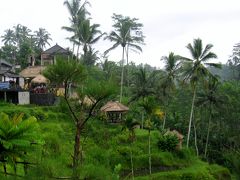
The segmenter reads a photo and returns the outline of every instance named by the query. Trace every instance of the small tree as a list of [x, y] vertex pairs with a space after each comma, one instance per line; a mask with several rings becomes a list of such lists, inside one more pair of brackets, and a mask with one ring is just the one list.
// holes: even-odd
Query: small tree
[[[72, 175], [74, 179], [78, 179], [79, 175], [77, 172], [77, 168], [79, 164], [80, 160], [80, 142], [81, 133], [87, 121], [92, 117], [95, 110], [98, 104], [115, 93], [115, 87], [113, 83], [109, 82], [96, 81], [88, 79], [90, 81], [86, 81], [86, 74], [83, 66], [79, 64], [72, 60], [67, 61], [66, 59], [59, 58], [61, 59], [57, 59], [57, 63], [48, 67], [44, 73], [45, 76], [51, 81], [59, 84], [63, 84], [65, 89], [64, 98], [67, 104], [69, 110], [71, 114], [76, 128], [74, 148], [73, 159], [73, 173]], [[79, 87], [77, 88], [78, 97], [76, 99], [79, 104], [76, 109], [71, 103], [69, 95], [69, 87], [72, 83]], [[90, 100], [90, 102], [86, 102], [86, 99]]]
[[131, 142], [131, 158], [130, 156], [131, 162], [131, 167], [132, 175], [132, 179], [134, 179], [134, 172], [133, 157], [132, 148], [135, 137], [135, 133], [134, 131], [137, 125], [139, 125], [139, 122], [134, 119], [131, 117], [127, 118], [124, 122], [123, 129], [127, 129], [129, 132], [129, 138]]
[[15, 115], [11, 120], [9, 116], [3, 113], [0, 113], [0, 162], [3, 163], [4, 173], [8, 174], [6, 164], [13, 165], [13, 166], [15, 177], [17, 174], [16, 175], [17, 167], [17, 163], [30, 164], [26, 162], [27, 158], [27, 152], [31, 151], [33, 148], [35, 143], [36, 144], [40, 144], [41, 141], [40, 136], [39, 127], [36, 118], [32, 117], [29, 118], [25, 120], [22, 119], [24, 114]]

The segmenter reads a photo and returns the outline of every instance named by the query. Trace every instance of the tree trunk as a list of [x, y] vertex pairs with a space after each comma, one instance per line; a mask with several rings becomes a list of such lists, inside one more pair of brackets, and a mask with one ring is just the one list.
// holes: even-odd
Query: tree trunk
[[196, 123], [194, 119], [193, 123], [194, 131], [194, 139], [196, 152], [197, 158], [199, 154], [199, 152], [197, 142], [197, 136]]
[[208, 123], [207, 136], [205, 147], [204, 156], [204, 158], [207, 158], [207, 151], [209, 138], [210, 128], [211, 121], [212, 115], [212, 107], [210, 104], [210, 108], [209, 112], [210, 110], [210, 115]]
[[7, 170], [6, 163], [3, 163], [4, 173], [6, 177], [7, 174]]
[[193, 96], [191, 110], [189, 122], [188, 132], [187, 139], [187, 149], [189, 146], [189, 142], [191, 130], [192, 116], [193, 118], [194, 105], [196, 93], [196, 87], [194, 87]]
[[120, 94], [120, 104], [122, 100], [123, 89], [123, 85], [124, 71], [124, 59], [125, 51], [125, 47], [123, 47], [122, 54], [122, 66], [121, 79], [121, 83], [120, 87], [121, 85]]
[[144, 122], [144, 112], [142, 110], [142, 115], [141, 126], [142, 130], [144, 128], [144, 124], [143, 126]]
[[167, 115], [167, 111], [166, 110], [163, 121], [163, 125], [162, 129], [166, 128], [165, 127], [165, 124]]
[[72, 173], [73, 179], [79, 179], [79, 175], [77, 171], [78, 165], [79, 165], [80, 155], [80, 140], [81, 128], [81, 124], [82, 123], [78, 122], [76, 127], [77, 129], [76, 128], [75, 140], [74, 149], [73, 164], [73, 171]]
[[127, 69], [127, 76], [126, 74], [127, 82], [127, 86], [129, 89], [129, 61], [128, 63], [129, 57], [129, 46], [127, 46], [126, 53]]
[[134, 172], [133, 159], [132, 147], [133, 145], [133, 129], [131, 133], [132, 133], [131, 137], [132, 135], [131, 140], [131, 156], [130, 154], [131, 158], [130, 156], [131, 160], [131, 167], [132, 175], [132, 179], [134, 180]]
[[72, 56], [72, 60], [74, 56], [75, 44], [75, 43], [73, 43]]
[[78, 60], [79, 53], [80, 45], [78, 45], [77, 49], [77, 53], [76, 60]]
[[151, 177], [151, 170], [152, 172], [151, 167], [151, 138], [150, 134], [151, 130], [149, 128], [148, 133], [148, 137], [149, 135], [148, 140], [148, 146], [149, 160], [149, 174]]

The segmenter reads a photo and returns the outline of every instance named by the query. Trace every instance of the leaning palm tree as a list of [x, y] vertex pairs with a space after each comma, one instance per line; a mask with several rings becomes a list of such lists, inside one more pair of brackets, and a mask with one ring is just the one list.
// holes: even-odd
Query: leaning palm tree
[[121, 64], [122, 68], [121, 77], [120, 99], [120, 103], [122, 100], [123, 88], [124, 68], [124, 62], [126, 50], [126, 47], [131, 47], [136, 49], [137, 47], [137, 50], [142, 51], [141, 47], [135, 44], [137, 41], [137, 39], [139, 43], [141, 41], [135, 37], [131, 36], [131, 32], [136, 32], [136, 19], [132, 19], [128, 17], [124, 17], [121, 15], [113, 14], [112, 18], [114, 22], [114, 26], [113, 24], [114, 31], [111, 31], [109, 35], [105, 38], [107, 39], [114, 43], [112, 47], [105, 51], [105, 54], [110, 53], [108, 52], [120, 46], [122, 47], [122, 57]]
[[192, 86], [193, 94], [189, 123], [188, 129], [187, 142], [187, 147], [189, 146], [189, 142], [191, 130], [191, 126], [193, 117], [194, 109], [194, 105], [196, 96], [197, 86], [200, 81], [211, 74], [208, 70], [204, 65], [207, 65], [215, 67], [220, 68], [219, 64], [213, 63], [207, 63], [209, 59], [213, 59], [218, 57], [215, 53], [211, 52], [210, 51], [213, 46], [212, 44], [207, 44], [205, 48], [203, 50], [202, 40], [198, 38], [199, 39], [194, 39], [193, 44], [193, 45], [189, 43], [186, 47], [189, 51], [192, 57], [193, 58], [180, 57], [184, 62], [185, 60], [187, 66], [184, 67], [186, 67], [184, 75], [184, 81], [189, 80]]
[[[177, 55], [176, 55], [172, 52], [167, 56], [163, 56], [162, 59], [165, 63], [165, 68], [166, 74], [161, 84], [161, 87], [163, 91], [163, 95], [165, 98], [166, 106], [165, 104], [166, 109], [167, 109], [168, 104], [171, 94], [174, 90], [175, 89], [175, 85], [180, 66], [179, 58], [181, 58]], [[166, 111], [165, 109], [165, 113], [163, 123], [163, 128], [164, 130], [167, 114], [167, 110]]]

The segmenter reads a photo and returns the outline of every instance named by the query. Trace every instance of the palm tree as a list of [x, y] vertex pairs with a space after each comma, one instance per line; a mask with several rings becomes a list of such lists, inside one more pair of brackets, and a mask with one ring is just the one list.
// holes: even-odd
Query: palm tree
[[144, 98], [150, 95], [154, 95], [155, 93], [154, 84], [156, 83], [156, 79], [157, 71], [147, 72], [147, 69], [144, 67], [140, 67], [137, 72], [134, 73], [134, 79], [133, 84], [131, 89], [132, 91], [132, 97], [129, 102], [130, 104], [133, 100], [134, 101], [138, 100], [142, 98], [144, 101]]
[[217, 77], [213, 76], [215, 77], [210, 77], [206, 83], [205, 82], [205, 87], [203, 92], [198, 94], [196, 105], [202, 106], [208, 109], [209, 111], [209, 115], [207, 131], [207, 135], [205, 147], [204, 154], [205, 159], [207, 156], [207, 151], [209, 139], [210, 129], [213, 113], [214, 108], [220, 107], [224, 102], [225, 97], [220, 95], [218, 92], [219, 87], [220, 83]]
[[3, 43], [4, 41], [4, 45], [14, 45], [15, 43], [15, 34], [13, 30], [9, 29], [8, 29], [4, 31], [5, 33], [5, 35], [1, 36], [2, 40]]
[[120, 46], [122, 47], [122, 60], [121, 64], [122, 68], [121, 75], [121, 79], [120, 98], [120, 103], [122, 100], [123, 88], [124, 68], [124, 60], [126, 51], [126, 47], [131, 47], [136, 49], [142, 51], [141, 47], [135, 44], [137, 41], [140, 42], [140, 39], [136, 38], [138, 37], [132, 36], [131, 35], [132, 32], [136, 32], [136, 29], [138, 29], [140, 25], [136, 23], [136, 19], [132, 19], [128, 17], [124, 17], [121, 15], [113, 14], [112, 18], [114, 22], [113, 26], [114, 30], [115, 31], [111, 31], [110, 34], [104, 39], [107, 39], [114, 43], [112, 47], [105, 51], [105, 54], [110, 53], [108, 52]]
[[84, 19], [86, 20], [82, 20], [78, 25], [77, 31], [76, 33], [76, 37], [81, 44], [82, 44], [83, 48], [83, 53], [84, 51], [83, 58], [84, 58], [90, 50], [92, 50], [91, 46], [97, 42], [105, 33], [103, 33], [99, 30], [97, 29], [101, 26], [99, 24], [95, 24], [91, 25], [89, 19]]
[[77, 35], [79, 25], [83, 20], [87, 19], [87, 15], [89, 15], [91, 14], [87, 11], [86, 6], [91, 4], [87, 1], [84, 1], [81, 5], [81, 0], [72, 0], [70, 1], [66, 0], [64, 3], [64, 4], [67, 8], [70, 14], [70, 19], [69, 17], [70, 22], [70, 26], [64, 26], [61, 28], [69, 32], [71, 32], [74, 34], [69, 39], [73, 44], [73, 54], [74, 52], [75, 45], [78, 45], [77, 56], [78, 58], [79, 51], [80, 41], [79, 43], [76, 33]]
[[52, 40], [49, 33], [45, 30], [47, 29], [41, 28], [40, 27], [38, 31], [35, 31], [35, 42], [37, 46], [41, 51], [45, 48], [46, 44], [49, 45], [50, 45], [49, 40]]
[[145, 122], [145, 127], [148, 131], [148, 147], [149, 165], [149, 175], [151, 176], [152, 171], [151, 150], [151, 131], [154, 127], [154, 123], [152, 122], [152, 118], [157, 115], [158, 117], [161, 113], [159, 109], [157, 109], [157, 105], [155, 99], [156, 98], [152, 96], [148, 96], [147, 98], [140, 103], [140, 106], [142, 106], [147, 115], [147, 120]]
[[130, 155], [131, 163], [132, 179], [134, 179], [134, 170], [133, 157], [132, 148], [135, 137], [135, 133], [134, 131], [137, 126], [138, 124], [139, 126], [139, 122], [131, 117], [127, 118], [124, 122], [122, 130], [123, 129], [127, 129], [129, 132], [129, 138], [131, 142], [131, 153]]
[[184, 57], [179, 57], [186, 62], [187, 66], [185, 74], [185, 78], [184, 81], [189, 79], [192, 86], [193, 92], [193, 96], [191, 108], [189, 123], [188, 129], [187, 142], [187, 147], [189, 146], [189, 142], [191, 130], [191, 125], [193, 117], [195, 99], [196, 97], [197, 86], [200, 80], [202, 80], [207, 76], [212, 75], [204, 65], [207, 65], [219, 68], [219, 64], [213, 63], [208, 63], [206, 62], [210, 59], [217, 58], [217, 56], [215, 53], [211, 52], [210, 51], [213, 46], [212, 44], [207, 44], [205, 48], [203, 50], [202, 40], [198, 38], [193, 40], [193, 45], [189, 43], [186, 47], [189, 51], [192, 57], [192, 59]]
[[[177, 75], [180, 67], [179, 56], [173, 54], [175, 53], [171, 52], [168, 56], [163, 56], [162, 59], [165, 63], [165, 68], [166, 74], [161, 85], [161, 86], [163, 90], [163, 95], [166, 99], [166, 109], [167, 109], [170, 96], [171, 96], [172, 90], [173, 92], [175, 88], [175, 84], [177, 79]], [[163, 128], [164, 130], [167, 114], [167, 110], [165, 110], [165, 114], [163, 122]]]

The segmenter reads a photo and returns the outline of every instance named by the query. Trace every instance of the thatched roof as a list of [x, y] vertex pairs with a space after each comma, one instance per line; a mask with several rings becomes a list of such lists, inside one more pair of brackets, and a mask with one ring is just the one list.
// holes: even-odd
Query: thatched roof
[[20, 75], [25, 78], [33, 78], [40, 74], [41, 74], [41, 72], [47, 67], [41, 66], [31, 66], [29, 67], [28, 67], [20, 72]]
[[49, 83], [49, 80], [42, 75], [40, 74], [38, 75], [30, 81], [32, 82], [30, 83], [40, 83], [38, 84], [42, 83], [46, 83], [44, 84]]
[[184, 137], [181, 133], [176, 130], [171, 130], [173, 131], [169, 131], [165, 134], [169, 134], [176, 135], [179, 140], [182, 140]]
[[106, 112], [124, 112], [129, 110], [129, 108], [118, 102], [109, 101], [109, 102], [102, 107], [101, 108], [100, 110]]

